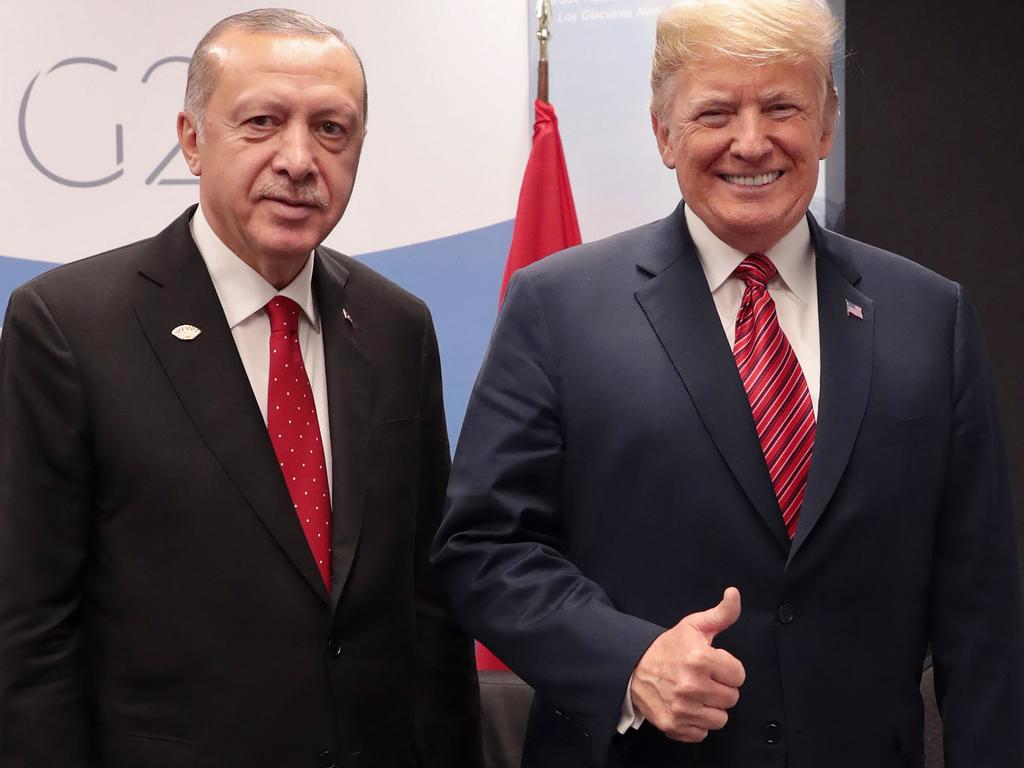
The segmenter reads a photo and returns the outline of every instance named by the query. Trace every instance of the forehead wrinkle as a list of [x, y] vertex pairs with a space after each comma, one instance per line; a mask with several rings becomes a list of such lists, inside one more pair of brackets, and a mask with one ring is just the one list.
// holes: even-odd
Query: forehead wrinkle
[[696, 95], [686, 102], [689, 107], [698, 109], [721, 106], [732, 106], [737, 100], [734, 94], [718, 93], [713, 93], [709, 94], [704, 93]]
[[793, 101], [802, 101], [806, 98], [800, 89], [796, 89], [778, 86], [773, 85], [762, 90], [759, 89], [758, 96], [761, 101], [773, 101], [783, 99]]

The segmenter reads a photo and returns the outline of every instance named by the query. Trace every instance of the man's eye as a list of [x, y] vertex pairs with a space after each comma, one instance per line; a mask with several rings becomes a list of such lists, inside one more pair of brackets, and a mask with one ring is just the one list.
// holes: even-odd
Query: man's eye
[[725, 125], [729, 118], [729, 114], [723, 110], [708, 110], [701, 113], [698, 118], [699, 122], [705, 125], [712, 126], [720, 126]]
[[768, 112], [774, 116], [783, 116], [791, 114], [796, 111], [796, 106], [792, 104], [783, 103], [781, 104], [776, 104], [769, 107]]
[[330, 136], [340, 136], [345, 133], [344, 126], [332, 121], [327, 121], [322, 124], [321, 129], [324, 133]]
[[260, 115], [250, 118], [247, 122], [252, 125], [258, 127], [265, 127], [270, 126], [272, 121], [270, 116], [264, 115]]

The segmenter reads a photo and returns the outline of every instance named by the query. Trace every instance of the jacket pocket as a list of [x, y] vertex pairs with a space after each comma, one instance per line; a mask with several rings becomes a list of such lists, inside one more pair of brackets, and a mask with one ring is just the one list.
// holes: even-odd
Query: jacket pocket
[[941, 412], [909, 419], [883, 422], [874, 422], [866, 425], [866, 429], [870, 430], [872, 444], [878, 447], [886, 447], [913, 444], [923, 442], [941, 437], [946, 432], [946, 423]]
[[401, 424], [418, 422], [420, 417], [417, 413], [416, 415], [403, 416], [388, 418], [373, 424], [373, 428], [379, 428]]
[[101, 765], [105, 768], [193, 768], [195, 764], [195, 744], [178, 738], [159, 735], [132, 733], [106, 730], [101, 732], [100, 739]]

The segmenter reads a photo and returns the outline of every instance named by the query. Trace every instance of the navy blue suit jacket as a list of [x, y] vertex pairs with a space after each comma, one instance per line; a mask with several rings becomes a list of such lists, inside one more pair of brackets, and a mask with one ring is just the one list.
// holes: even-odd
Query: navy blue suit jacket
[[[962, 288], [910, 261], [810, 225], [816, 254], [822, 381], [816, 441], [798, 532], [791, 543], [786, 535], [742, 385], [680, 207], [665, 220], [555, 255], [516, 274], [467, 411], [434, 557], [462, 621], [537, 690], [523, 760], [527, 766], [699, 766], [819, 768], [921, 766], [923, 709], [919, 688], [923, 659], [932, 645], [949, 768], [1019, 767], [1024, 750], [1024, 607], [1006, 460], [977, 325]], [[672, 742], [649, 724], [621, 738], [614, 733], [632, 669], [653, 639], [687, 614], [714, 606], [730, 584], [741, 589], [741, 620], [715, 641], [743, 662], [748, 677], [726, 727], [696, 746]], [[848, 312], [847, 302], [862, 308], [862, 318]]]

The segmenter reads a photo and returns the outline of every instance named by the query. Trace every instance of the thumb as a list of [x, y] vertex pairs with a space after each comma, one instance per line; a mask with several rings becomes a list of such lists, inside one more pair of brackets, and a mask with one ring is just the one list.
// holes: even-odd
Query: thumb
[[722, 601], [711, 609], [689, 615], [683, 620], [695, 629], [701, 632], [709, 643], [718, 634], [724, 631], [734, 624], [739, 618], [741, 613], [741, 598], [738, 588], [730, 587], [725, 590]]

